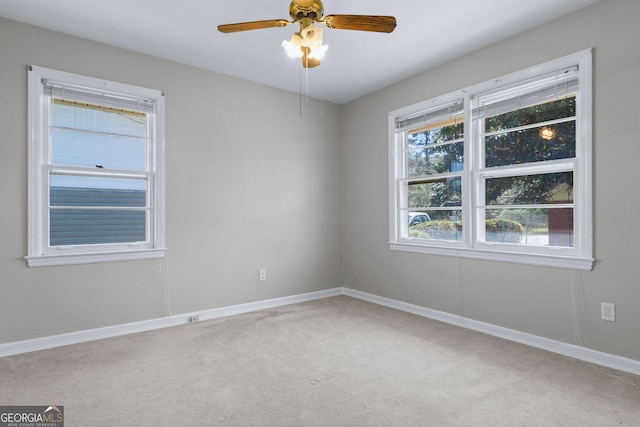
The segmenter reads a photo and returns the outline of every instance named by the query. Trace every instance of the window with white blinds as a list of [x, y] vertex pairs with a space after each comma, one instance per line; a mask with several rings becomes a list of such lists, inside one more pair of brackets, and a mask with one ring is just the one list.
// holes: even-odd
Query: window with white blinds
[[29, 253], [27, 257], [30, 266], [38, 266], [151, 258], [164, 255], [164, 95], [158, 91], [32, 66], [29, 70], [30, 145], [29, 150], [30, 191], [29, 202]]
[[[399, 194], [399, 217], [408, 219], [399, 221], [400, 234], [409, 238], [438, 239], [442, 240], [444, 235], [448, 235], [448, 240], [462, 240], [462, 228], [460, 221], [462, 217], [462, 181], [464, 158], [464, 99], [456, 99], [452, 101], [440, 104], [418, 114], [396, 118], [396, 132], [403, 135], [401, 153], [403, 161], [400, 165]], [[426, 232], [426, 227], [437, 221], [441, 223], [460, 224], [441, 230], [436, 233]], [[419, 227], [411, 225], [410, 218], [425, 213], [430, 220], [430, 224], [423, 224]]]
[[[390, 191], [390, 249], [439, 254], [587, 270], [592, 269], [591, 131], [591, 52], [587, 50], [389, 113]], [[414, 222], [409, 220], [417, 215], [427, 215], [430, 221]]]

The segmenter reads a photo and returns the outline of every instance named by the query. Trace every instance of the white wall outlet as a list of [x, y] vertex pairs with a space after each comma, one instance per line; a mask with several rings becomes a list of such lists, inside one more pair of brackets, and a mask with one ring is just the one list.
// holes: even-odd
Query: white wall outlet
[[259, 269], [258, 272], [258, 280], [261, 282], [266, 281], [266, 269]]
[[601, 319], [603, 320], [615, 322], [615, 305], [616, 304], [612, 303], [601, 302]]

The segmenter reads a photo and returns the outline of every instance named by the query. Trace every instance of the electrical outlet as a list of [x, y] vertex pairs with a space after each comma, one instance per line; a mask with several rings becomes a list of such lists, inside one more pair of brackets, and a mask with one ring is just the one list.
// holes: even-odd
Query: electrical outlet
[[602, 302], [601, 305], [601, 319], [603, 320], [615, 322], [615, 304], [611, 303]]
[[258, 272], [258, 280], [261, 282], [266, 281], [266, 269], [259, 269]]
[[188, 318], [189, 323], [192, 323], [197, 322], [201, 319], [199, 319], [199, 315], [193, 315]]

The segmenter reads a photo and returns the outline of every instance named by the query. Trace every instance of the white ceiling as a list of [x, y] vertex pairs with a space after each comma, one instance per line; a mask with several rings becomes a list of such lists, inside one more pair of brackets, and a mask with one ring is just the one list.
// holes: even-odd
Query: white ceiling
[[392, 34], [325, 29], [324, 39], [329, 49], [321, 65], [304, 73], [300, 60], [287, 57], [280, 43], [298, 30], [298, 25], [228, 34], [218, 33], [218, 24], [271, 19], [288, 19], [289, 0], [0, 0], [0, 16], [119, 47], [167, 59], [298, 93], [308, 83], [308, 96], [343, 104], [460, 56], [567, 14], [598, 1], [592, 0], [324, 0], [325, 14], [349, 14], [392, 15], [397, 18], [397, 27]]

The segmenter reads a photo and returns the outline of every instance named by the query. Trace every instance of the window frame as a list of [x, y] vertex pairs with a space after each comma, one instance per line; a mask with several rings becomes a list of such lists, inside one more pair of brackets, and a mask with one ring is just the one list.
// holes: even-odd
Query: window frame
[[[588, 271], [593, 268], [592, 243], [592, 49], [588, 49], [557, 59], [389, 112], [388, 118], [389, 192], [389, 246], [391, 250], [526, 264]], [[475, 100], [481, 95], [524, 82], [541, 79], [545, 76], [572, 67], [577, 67], [578, 91], [576, 106], [576, 154], [574, 158], [543, 161], [544, 166], [512, 165], [504, 170], [537, 171], [546, 169], [550, 171], [570, 170], [574, 173], [573, 203], [574, 247], [543, 247], [481, 241], [483, 232], [481, 216], [478, 211], [484, 201], [484, 179], [504, 173], [497, 167], [490, 171], [482, 168], [483, 144], [479, 138], [479, 133], [472, 113]], [[396, 130], [397, 120], [436, 110], [460, 98], [464, 99], [464, 166], [462, 174], [462, 216], [463, 228], [462, 241], [432, 240], [403, 237], [403, 217], [401, 210], [406, 195], [402, 187], [404, 176], [403, 162], [407, 161], [403, 152], [404, 134]]]
[[[80, 75], [42, 67], [30, 65], [28, 71], [28, 253], [25, 258], [29, 267], [36, 267], [162, 258], [166, 253], [164, 224], [165, 206], [164, 198], [165, 188], [165, 133], [165, 97], [162, 91]], [[65, 85], [77, 92], [80, 97], [86, 94], [89, 103], [97, 101], [96, 94], [103, 94], [114, 99], [141, 100], [153, 107], [153, 111], [147, 113], [148, 126], [147, 169], [139, 175], [146, 175], [148, 213], [146, 223], [146, 242], [91, 244], [49, 246], [49, 218], [50, 176], [53, 171], [73, 174], [82, 173], [81, 168], [61, 167], [51, 164], [49, 127], [50, 119], [50, 95], [45, 93], [45, 84], [50, 81]], [[122, 175], [117, 171], [100, 171], [96, 174], [114, 178]]]

